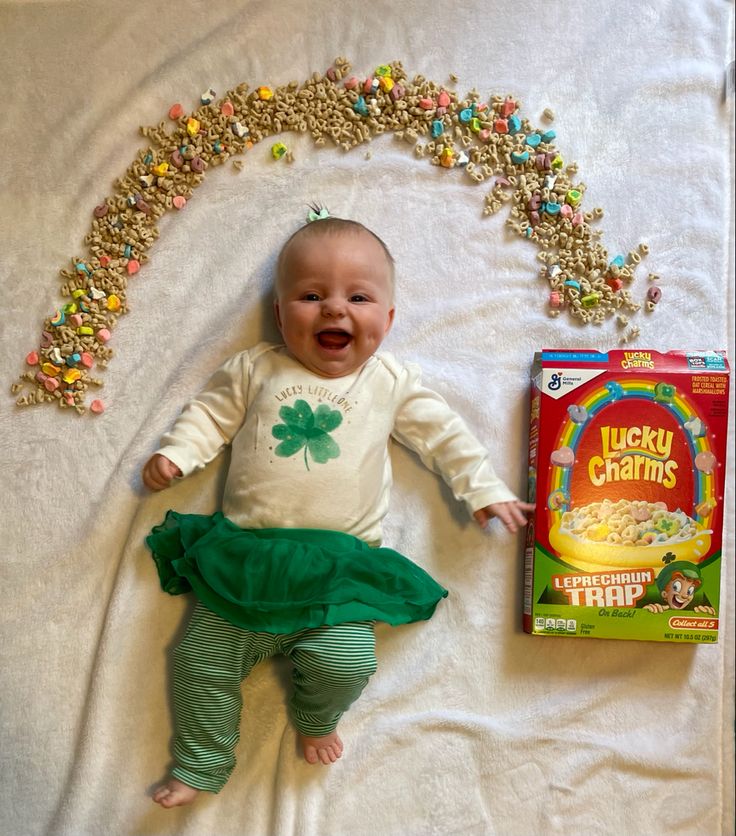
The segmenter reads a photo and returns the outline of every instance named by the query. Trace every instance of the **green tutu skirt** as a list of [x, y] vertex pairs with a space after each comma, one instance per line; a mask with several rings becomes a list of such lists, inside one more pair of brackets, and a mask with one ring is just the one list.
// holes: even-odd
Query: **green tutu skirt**
[[202, 604], [236, 626], [258, 632], [291, 633], [300, 629], [358, 621], [374, 620], [396, 625], [431, 618], [438, 602], [449, 594], [421, 568], [397, 552], [387, 548], [372, 548], [353, 536], [339, 532], [311, 529], [242, 529], [219, 512], [212, 515], [190, 515], [169, 511], [163, 523], [155, 527], [145, 540], [153, 554], [163, 591], [174, 595], [192, 591]]

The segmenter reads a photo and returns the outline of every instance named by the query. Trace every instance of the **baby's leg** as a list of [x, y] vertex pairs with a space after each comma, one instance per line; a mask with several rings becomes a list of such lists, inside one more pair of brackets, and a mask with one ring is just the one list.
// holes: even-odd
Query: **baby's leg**
[[175, 734], [173, 752], [175, 762], [171, 780], [154, 794], [154, 800], [166, 808], [188, 803], [196, 796], [198, 789], [217, 793], [224, 786], [235, 764], [234, 750], [239, 738], [239, 726], [242, 701], [240, 686], [242, 681], [256, 662], [273, 652], [273, 638], [267, 635], [251, 633], [234, 626], [198, 603], [184, 638], [174, 651], [174, 722]]
[[287, 652], [294, 664], [294, 692], [290, 702], [290, 712], [299, 735], [305, 759], [310, 763], [332, 763], [342, 755], [343, 745], [336, 732], [337, 723], [344, 712], [359, 696], [376, 669], [375, 640], [372, 622], [358, 622], [318, 628], [301, 632]]

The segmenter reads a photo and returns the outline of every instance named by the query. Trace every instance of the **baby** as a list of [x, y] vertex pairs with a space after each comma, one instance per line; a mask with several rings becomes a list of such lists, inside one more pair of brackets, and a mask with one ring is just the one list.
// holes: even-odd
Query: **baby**
[[155, 792], [154, 800], [166, 808], [191, 802], [200, 790], [219, 792], [234, 767], [241, 708], [240, 684], [257, 662], [280, 652], [293, 661], [293, 691], [288, 708], [307, 762], [329, 764], [342, 756], [343, 744], [336, 730], [340, 717], [362, 691], [376, 667], [373, 626], [378, 621], [396, 625], [429, 618], [446, 591], [419, 567], [393, 550], [380, 547], [381, 521], [387, 512], [391, 479], [389, 442], [392, 437], [417, 452], [425, 465], [440, 474], [482, 527], [495, 515], [514, 533], [534, 506], [519, 501], [495, 474], [485, 450], [440, 396], [421, 385], [419, 369], [377, 351], [394, 321], [394, 263], [386, 245], [358, 222], [328, 217], [306, 224], [285, 243], [277, 262], [274, 311], [284, 345], [262, 343], [227, 360], [183, 411], [143, 470], [144, 485], [156, 491], [208, 464], [228, 443], [233, 448], [221, 512], [210, 516], [170, 513], [148, 538], [164, 590], [175, 594], [193, 589], [198, 601], [183, 640], [174, 652], [174, 767], [169, 781]]

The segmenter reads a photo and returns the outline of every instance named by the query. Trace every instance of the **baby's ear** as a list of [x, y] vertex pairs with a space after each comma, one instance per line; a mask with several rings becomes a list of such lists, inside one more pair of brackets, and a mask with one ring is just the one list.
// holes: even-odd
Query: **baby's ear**
[[395, 308], [392, 307], [388, 313], [384, 334], [387, 334], [392, 326], [394, 318], [395, 312]]
[[278, 298], [274, 298], [273, 306], [274, 314], [277, 326], [279, 331], [282, 331], [282, 325], [279, 304]]

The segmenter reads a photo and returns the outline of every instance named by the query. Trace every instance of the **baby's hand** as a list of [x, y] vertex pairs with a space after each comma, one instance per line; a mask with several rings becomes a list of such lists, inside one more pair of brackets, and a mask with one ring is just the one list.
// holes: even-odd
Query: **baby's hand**
[[475, 512], [474, 517], [480, 526], [484, 528], [492, 517], [498, 517], [510, 532], [515, 533], [528, 522], [526, 515], [534, 511], [535, 505], [516, 500], [508, 502], [493, 503]]
[[142, 478], [145, 485], [152, 491], [159, 491], [168, 487], [172, 479], [182, 475], [181, 470], [172, 462], [167, 458], [159, 454], [155, 454], [148, 461], [144, 467], [142, 474]]

